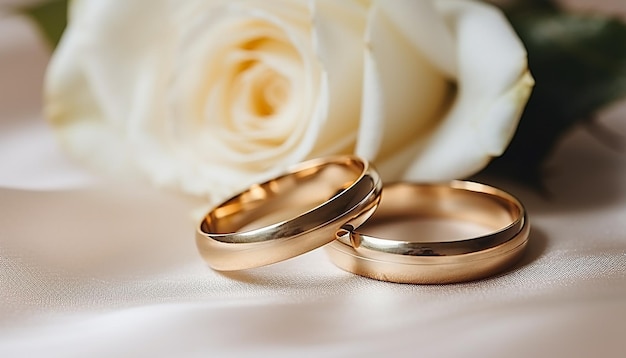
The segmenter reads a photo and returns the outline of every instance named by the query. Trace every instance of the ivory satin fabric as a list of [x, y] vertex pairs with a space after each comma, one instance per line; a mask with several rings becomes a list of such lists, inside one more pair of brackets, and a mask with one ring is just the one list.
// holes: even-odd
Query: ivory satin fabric
[[[105, 183], [70, 162], [60, 150], [41, 114], [41, 82], [49, 52], [28, 23], [15, 15], [0, 14], [0, 357], [208, 357], [293, 357], [407, 356], [414, 357], [626, 357], [626, 153], [608, 148], [583, 129], [577, 129], [564, 140], [548, 164], [547, 198], [525, 187], [488, 178], [478, 179], [516, 194], [526, 205], [533, 226], [528, 251], [521, 262], [500, 276], [469, 283], [437, 286], [403, 285], [370, 280], [341, 271], [320, 250], [271, 266], [223, 276], [211, 270], [197, 254], [194, 241], [195, 213], [202, 209], [202, 203], [140, 185], [123, 187]], [[626, 139], [626, 103], [606, 110], [600, 123]]]

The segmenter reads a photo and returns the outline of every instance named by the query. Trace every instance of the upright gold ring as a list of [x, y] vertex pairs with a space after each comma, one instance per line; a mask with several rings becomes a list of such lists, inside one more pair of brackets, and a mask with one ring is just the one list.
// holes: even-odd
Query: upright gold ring
[[217, 206], [206, 215], [197, 228], [196, 243], [201, 255], [213, 269], [225, 271], [239, 270], [272, 264], [304, 253], [333, 241], [343, 226], [358, 227], [373, 214], [379, 202], [382, 183], [379, 175], [365, 159], [347, 155], [312, 160], [296, 165], [281, 176], [261, 184], [253, 185], [243, 192]]
[[441, 218], [465, 221], [489, 228], [490, 234], [461, 240], [432, 242], [419, 237], [397, 238], [392, 239], [370, 236], [347, 226], [343, 232], [338, 233], [338, 239], [325, 247], [332, 261], [344, 270], [374, 279], [402, 283], [434, 284], [460, 282], [478, 279], [500, 272], [520, 258], [527, 243], [530, 227], [525, 209], [519, 200], [504, 191], [482, 184], [464, 181], [455, 181], [444, 184], [420, 184], [398, 183], [385, 186], [380, 204], [376, 212], [368, 221], [366, 226], [387, 223], [393, 226], [394, 220], [418, 220], [422, 218]]

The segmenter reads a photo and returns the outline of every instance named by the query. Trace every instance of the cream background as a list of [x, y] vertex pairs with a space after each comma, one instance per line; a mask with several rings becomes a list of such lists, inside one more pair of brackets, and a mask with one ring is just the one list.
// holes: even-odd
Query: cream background
[[[549, 200], [524, 187], [488, 178], [480, 179], [518, 195], [527, 206], [533, 225], [529, 250], [522, 262], [503, 275], [477, 282], [443, 286], [401, 285], [374, 281], [348, 274], [334, 267], [321, 250], [275, 265], [225, 277], [210, 270], [195, 251], [191, 213], [200, 203], [140, 186], [124, 188], [100, 181], [64, 157], [41, 115], [41, 82], [49, 52], [26, 21], [0, 11], [0, 255], [0, 357], [191, 356], [426, 356], [527, 357], [532, 356], [623, 357], [626, 345], [626, 154], [606, 147], [582, 128], [568, 135], [549, 163]], [[626, 138], [626, 104], [607, 109], [600, 122]]]

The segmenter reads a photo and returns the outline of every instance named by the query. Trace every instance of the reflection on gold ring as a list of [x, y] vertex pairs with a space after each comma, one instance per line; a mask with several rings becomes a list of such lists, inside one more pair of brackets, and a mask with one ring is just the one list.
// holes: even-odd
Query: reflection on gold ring
[[[496, 273], [511, 265], [520, 257], [527, 243], [530, 228], [525, 209], [519, 200], [504, 191], [482, 184], [464, 181], [455, 181], [441, 184], [420, 184], [398, 183], [385, 186], [378, 210], [360, 230], [348, 227], [337, 235], [339, 239], [327, 246], [327, 252], [334, 263], [344, 270], [375, 279], [403, 283], [447, 283], [467, 281], [485, 277]], [[366, 226], [391, 223], [401, 220], [420, 220], [425, 218], [441, 218], [479, 224], [488, 228], [488, 233], [474, 237], [456, 240], [435, 240], [431, 238], [415, 237], [389, 239], [365, 234]]]
[[246, 269], [275, 263], [301, 254], [326, 244], [335, 239], [337, 232], [346, 224], [357, 228], [374, 212], [379, 202], [382, 183], [378, 174], [367, 161], [358, 157], [345, 155], [311, 160], [297, 165], [281, 176], [261, 184], [257, 184], [214, 208], [204, 217], [197, 229], [196, 242], [200, 253], [213, 269], [226, 271]]

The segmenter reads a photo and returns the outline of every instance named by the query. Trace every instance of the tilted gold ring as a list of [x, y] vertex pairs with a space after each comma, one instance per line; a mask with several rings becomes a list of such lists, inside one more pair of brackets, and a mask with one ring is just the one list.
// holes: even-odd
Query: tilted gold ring
[[[455, 181], [442, 184], [420, 184], [398, 183], [384, 186], [380, 204], [376, 212], [359, 230], [346, 226], [344, 231], [338, 233], [338, 239], [325, 247], [333, 263], [344, 270], [374, 279], [394, 282], [427, 284], [461, 282], [482, 278], [497, 273], [514, 263], [522, 254], [527, 243], [530, 228], [525, 209], [519, 200], [504, 191], [482, 184], [464, 181]], [[383, 238], [366, 235], [363, 230], [379, 225], [393, 226], [397, 220], [419, 220], [424, 218], [453, 220], [481, 225], [490, 231], [484, 235], [455, 241], [439, 240], [434, 242], [423, 237]], [[411, 236], [420, 236], [419, 232], [414, 232]]]
[[196, 239], [197, 246], [202, 256], [213, 269], [226, 271], [246, 269], [271, 264], [299, 255], [326, 244], [336, 238], [336, 234], [345, 225], [357, 227], [370, 217], [379, 203], [382, 184], [379, 175], [365, 159], [347, 155], [312, 160], [296, 165], [285, 174], [261, 184], [253, 185], [243, 192], [212, 209], [203, 219], [197, 228]]

